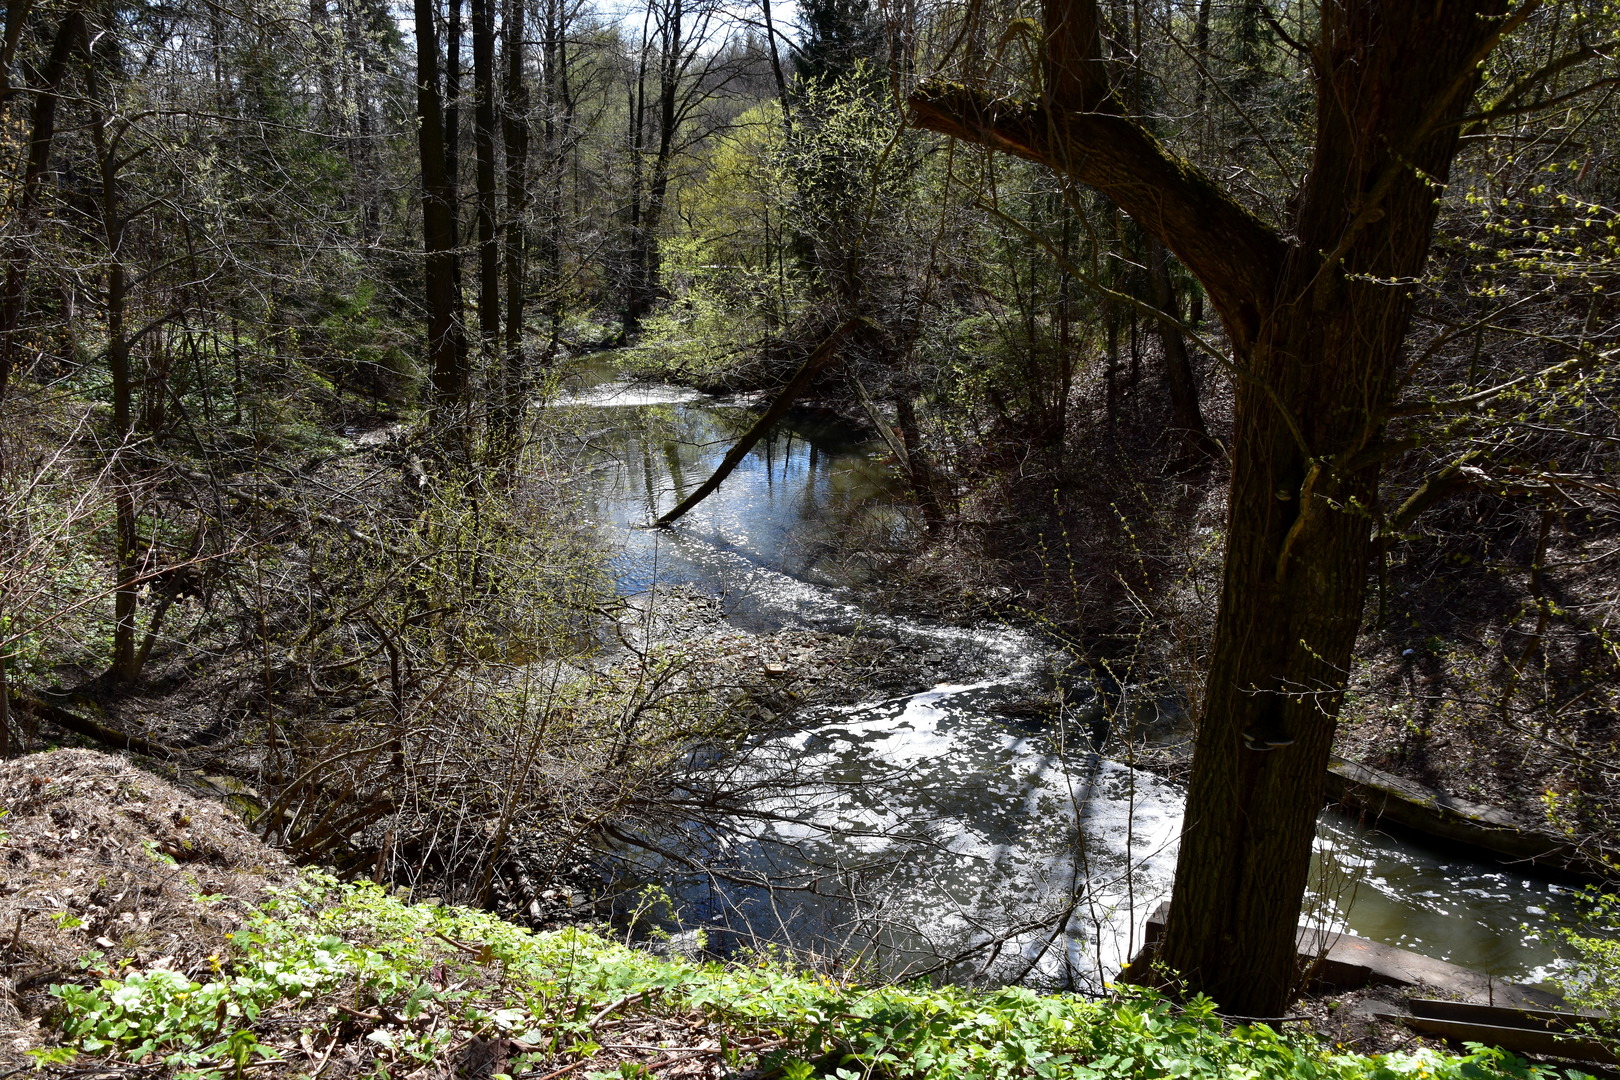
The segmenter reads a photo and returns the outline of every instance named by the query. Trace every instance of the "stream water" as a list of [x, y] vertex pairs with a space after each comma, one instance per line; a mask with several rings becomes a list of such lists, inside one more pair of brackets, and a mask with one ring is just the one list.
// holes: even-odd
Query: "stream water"
[[[643, 527], [704, 480], [753, 416], [745, 404], [665, 386], [632, 386], [595, 367], [562, 402], [586, 413], [595, 454], [591, 501], [623, 593], [681, 584], [718, 597], [735, 627], [763, 632], [789, 627], [868, 633], [929, 646], [947, 669], [944, 680], [907, 695], [814, 710], [794, 734], [758, 741], [724, 760], [723, 781], [748, 794], [752, 814], [662, 838], [666, 857], [639, 856], [646, 878], [669, 883], [686, 926], [701, 926], [711, 950], [783, 945], [842, 964], [869, 963], [889, 973], [935, 973], [961, 979], [1096, 989], [1135, 951], [1145, 917], [1169, 893], [1184, 795], [1176, 785], [1094, 752], [1086, 725], [1018, 720], [1011, 704], [1032, 694], [1051, 656], [1050, 646], [1021, 628], [983, 622], [967, 628], [865, 610], [850, 587], [872, 568], [850, 551], [894, 549], [914, 525], [882, 449], [823, 416], [796, 414], [752, 452], [723, 485], [670, 530]], [[1361, 829], [1346, 817], [1324, 812], [1318, 836], [1311, 920], [1517, 981], [1541, 979], [1554, 959], [1551, 919], [1572, 915], [1570, 890], [1527, 871]]]

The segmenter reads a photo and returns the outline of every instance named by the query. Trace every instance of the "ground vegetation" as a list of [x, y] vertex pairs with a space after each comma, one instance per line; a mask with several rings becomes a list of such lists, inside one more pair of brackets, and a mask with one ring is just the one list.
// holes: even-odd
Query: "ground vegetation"
[[[1482, 1047], [1458, 1055], [1427, 1047], [1367, 1055], [1325, 1045], [1300, 1028], [1224, 1023], [1206, 999], [1181, 1006], [1139, 989], [1099, 1002], [1016, 989], [974, 991], [924, 986], [865, 987], [839, 972], [801, 968], [782, 956], [757, 955], [726, 964], [689, 961], [668, 948], [631, 948], [600, 927], [534, 933], [480, 912], [369, 883], [347, 884], [321, 873], [298, 874], [214, 801], [191, 796], [110, 755], [60, 750], [0, 766], [0, 791], [11, 811], [0, 832], [0, 855], [13, 870], [0, 903], [24, 916], [27, 930], [12, 934], [3, 956], [13, 987], [0, 1016], [0, 1059], [43, 1076], [141, 1073], [201, 1078], [241, 1075], [397, 1075], [447, 1066], [471, 1075], [724, 1076], [739, 1073], [791, 1077], [833, 1073], [931, 1077], [1246, 1075], [1257, 1077], [1535, 1077], [1561, 1075]], [[72, 830], [94, 830], [106, 843], [76, 846], [66, 837]], [[118, 848], [135, 844], [137, 860]]]
[[[0, 65], [0, 690], [0, 754], [28, 751], [69, 733], [219, 775], [258, 831], [300, 860], [548, 919], [547, 878], [596, 830], [669, 817], [674, 778], [697, 747], [737, 738], [802, 700], [739, 661], [795, 644], [656, 642], [628, 631], [577, 484], [593, 435], [577, 413], [542, 412], [570, 355], [613, 344], [626, 367], [712, 389], [802, 393], [867, 425], [908, 487], [921, 527], [858, 557], [887, 603], [1039, 625], [1064, 657], [1056, 684], [1103, 686], [1116, 737], [1129, 734], [1127, 700], [1166, 699], [1200, 744], [1195, 760], [1159, 747], [1156, 761], [1192, 781], [1194, 813], [1166, 961], [1238, 1012], [1280, 1014], [1298, 983], [1291, 940], [1324, 761], [1334, 752], [1522, 813], [1596, 846], [1616, 833], [1615, 255], [1615, 13], [1596, 0], [1393, 7], [1342, 0], [1313, 7], [1252, 0], [805, 5], [791, 27], [769, 8], [650, 0], [630, 17], [577, 0], [418, 0], [409, 19], [366, 0], [129, 6], [40, 1], [7, 5]], [[853, 666], [885, 664], [871, 645], [839, 645]]]

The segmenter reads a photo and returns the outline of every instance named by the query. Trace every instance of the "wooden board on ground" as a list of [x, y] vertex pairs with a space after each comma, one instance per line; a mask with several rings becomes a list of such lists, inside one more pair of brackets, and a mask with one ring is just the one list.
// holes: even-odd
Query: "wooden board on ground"
[[1612, 1046], [1595, 1039], [1568, 1032], [1585, 1018], [1580, 1014], [1539, 1009], [1516, 1009], [1448, 1001], [1414, 999], [1408, 1003], [1412, 1014], [1379, 1014], [1382, 1018], [1403, 1023], [1417, 1031], [1437, 1035], [1456, 1043], [1476, 1042], [1499, 1047], [1516, 1053], [1545, 1057], [1558, 1057], [1610, 1065], [1620, 1064]]
[[[1299, 927], [1298, 946], [1302, 961], [1314, 964], [1313, 978], [1320, 983], [1345, 989], [1374, 984], [1403, 987], [1421, 987], [1465, 1001], [1518, 1008], [1554, 1008], [1564, 1003], [1557, 995], [1508, 982], [1458, 965], [1346, 933], [1332, 933], [1315, 928]], [[1159, 940], [1170, 905], [1162, 902], [1148, 917], [1145, 933], [1145, 950], [1151, 949]]]

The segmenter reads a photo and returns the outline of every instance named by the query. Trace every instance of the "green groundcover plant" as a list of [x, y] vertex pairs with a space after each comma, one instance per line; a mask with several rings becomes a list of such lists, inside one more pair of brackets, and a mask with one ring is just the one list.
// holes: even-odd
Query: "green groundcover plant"
[[760, 1068], [785, 1080], [822, 1076], [842, 1078], [1181, 1077], [1419, 1080], [1563, 1077], [1495, 1049], [1472, 1045], [1461, 1056], [1428, 1050], [1372, 1056], [1335, 1052], [1307, 1034], [1223, 1022], [1207, 998], [1181, 1005], [1133, 988], [1104, 1001], [1010, 988], [986, 991], [924, 985], [857, 986], [765, 958], [722, 964], [663, 958], [580, 928], [536, 934], [477, 911], [404, 901], [380, 888], [312, 874], [253, 917], [205, 983], [163, 967], [121, 971], [105, 956], [87, 963], [93, 982], [56, 986], [62, 1045], [34, 1052], [41, 1066], [66, 1064], [81, 1055], [135, 1063], [175, 1076], [311, 1075], [337, 1052], [367, 1076], [404, 1076], [463, 1051], [474, 1039], [497, 1040], [507, 1051], [504, 1076], [652, 1076], [659, 1061], [626, 1061], [604, 1028], [633, 1024], [641, 1050], [715, 1054], [730, 1069]]

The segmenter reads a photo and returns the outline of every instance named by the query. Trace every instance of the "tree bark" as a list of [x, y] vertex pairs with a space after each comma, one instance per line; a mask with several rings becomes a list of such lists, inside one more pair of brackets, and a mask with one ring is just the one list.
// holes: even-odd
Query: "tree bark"
[[471, 0], [474, 68], [474, 129], [476, 208], [478, 244], [479, 288], [478, 301], [480, 346], [486, 360], [495, 354], [500, 336], [500, 283], [501, 255], [496, 236], [495, 51], [494, 0]]
[[771, 0], [760, 0], [773, 77], [776, 85], [784, 132], [789, 141], [793, 136], [791, 106], [774, 28]]
[[1177, 465], [1188, 468], [1219, 456], [1219, 448], [1209, 435], [1200, 407], [1196, 377], [1187, 346], [1179, 325], [1181, 318], [1180, 304], [1170, 272], [1168, 251], [1158, 239], [1150, 236], [1147, 240], [1150, 278], [1155, 306], [1175, 321], [1161, 320], [1157, 325], [1162, 348], [1173, 423], [1180, 435], [1182, 443]]
[[502, 122], [505, 163], [505, 190], [506, 216], [502, 231], [505, 272], [504, 381], [503, 420], [509, 442], [514, 437], [528, 394], [528, 376], [523, 347], [526, 275], [526, 238], [528, 203], [527, 168], [530, 137], [528, 115], [529, 100], [524, 61], [525, 0], [507, 0], [503, 25], [506, 73], [502, 107]]
[[[634, 331], [659, 297], [660, 285], [658, 236], [666, 203], [677, 132], [681, 115], [680, 102], [683, 72], [698, 43], [688, 37], [686, 23], [689, 16], [684, 0], [649, 0], [649, 18], [656, 19], [658, 92], [655, 105], [657, 142], [647, 176], [645, 203], [641, 201], [642, 154], [644, 150], [645, 121], [641, 119], [634, 148], [637, 156], [636, 186], [629, 263], [630, 278], [624, 321], [626, 332]], [[637, 98], [644, 104], [645, 46]]]
[[414, 0], [417, 42], [417, 106], [421, 171], [427, 319], [427, 354], [430, 384], [430, 406], [436, 420], [442, 420], [446, 411], [453, 416], [464, 403], [467, 388], [466, 351], [456, 279], [456, 239], [454, 193], [446, 166], [446, 133], [442, 107], [434, 0]]
[[10, 76], [17, 51], [22, 39], [22, 31], [33, 11], [33, 0], [8, 0], [5, 9], [5, 26], [3, 36], [0, 40], [0, 120], [3, 120], [16, 89], [11, 83]]
[[548, 329], [544, 360], [549, 364], [559, 349], [563, 311], [562, 260], [566, 204], [564, 191], [573, 136], [574, 101], [569, 76], [568, 32], [570, 20], [565, 0], [547, 0], [542, 10], [541, 46], [542, 136], [543, 142], [542, 181], [538, 186], [540, 205], [538, 209], [537, 272], [545, 282], [543, 309]]
[[106, 352], [112, 392], [114, 441], [112, 473], [115, 515], [114, 604], [113, 654], [108, 674], [117, 681], [133, 684], [139, 676], [135, 641], [139, 582], [137, 523], [131, 460], [135, 429], [133, 404], [135, 388], [130, 340], [125, 328], [129, 286], [123, 251], [125, 224], [119, 190], [119, 143], [109, 135], [106, 117], [98, 104], [92, 108], [90, 128], [99, 177], [99, 211], [107, 260], [104, 293]]
[[1105, 193], [1178, 256], [1202, 283], [1226, 326], [1239, 370], [1223, 589], [1179, 856], [1173, 907], [1160, 955], [1191, 991], [1207, 993], [1233, 1014], [1276, 1017], [1286, 1009], [1296, 979], [1295, 936], [1324, 774], [1364, 598], [1379, 457], [1371, 451], [1380, 436], [1411, 315], [1410, 291], [1399, 283], [1423, 269], [1436, 216], [1435, 183], [1444, 183], [1482, 60], [1531, 5], [1507, 19], [1505, 0], [1450, 0], [1422, 5], [1330, 0], [1322, 5], [1317, 67], [1316, 154], [1286, 233], [1260, 222], [1209, 179], [1073, 78], [1099, 55], [1078, 56], [1060, 42], [1098, 19], [1093, 0], [1048, 0], [1048, 97], [1036, 103], [1007, 103], [959, 86], [926, 86], [911, 100], [916, 123], [1048, 164]]

